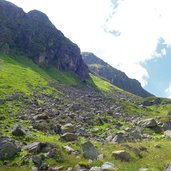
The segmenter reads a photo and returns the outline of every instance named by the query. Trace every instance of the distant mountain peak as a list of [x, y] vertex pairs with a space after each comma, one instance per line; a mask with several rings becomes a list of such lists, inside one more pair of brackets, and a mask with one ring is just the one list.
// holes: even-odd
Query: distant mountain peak
[[123, 72], [115, 68], [114, 68], [104, 61], [96, 56], [92, 53], [86, 52], [82, 52], [82, 55], [83, 59], [88, 66], [90, 70], [91, 71], [95, 73], [104, 78], [113, 84], [124, 90], [139, 96], [143, 97], [154, 96], [142, 88], [140, 82], [135, 79], [131, 79]]

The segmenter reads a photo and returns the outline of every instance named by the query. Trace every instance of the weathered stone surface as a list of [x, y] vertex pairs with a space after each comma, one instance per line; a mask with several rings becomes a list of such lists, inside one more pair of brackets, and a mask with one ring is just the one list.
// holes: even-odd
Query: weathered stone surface
[[101, 167], [93, 167], [89, 169], [91, 170], [89, 171], [102, 171]]
[[151, 119], [146, 119], [139, 122], [139, 125], [146, 128], [151, 128], [157, 126], [157, 123], [154, 118], [149, 118]]
[[169, 139], [171, 139], [171, 130], [168, 130], [164, 132], [165, 137]]
[[164, 170], [165, 171], [171, 171], [171, 163], [169, 163]]
[[88, 159], [95, 160], [93, 159], [97, 159], [98, 155], [96, 148], [94, 147], [92, 143], [88, 141], [89, 142], [86, 142], [80, 146], [82, 146], [83, 154], [83, 156]]
[[149, 169], [147, 168], [139, 168], [138, 171], [149, 171]]
[[13, 140], [7, 137], [0, 137], [0, 159], [8, 159], [12, 157], [18, 152], [20, 151], [20, 146]]
[[67, 145], [62, 147], [64, 148], [64, 150], [68, 152], [70, 154], [75, 152], [75, 150], [69, 146]]
[[112, 140], [112, 143], [120, 143], [126, 140], [126, 138], [120, 134], [116, 135], [115, 136]]
[[15, 124], [15, 126], [14, 124], [11, 130], [12, 135], [18, 136], [22, 136], [26, 135], [26, 132], [24, 128], [20, 125]]
[[68, 124], [63, 125], [61, 128], [62, 133], [64, 133], [68, 132], [69, 133], [73, 133], [74, 131], [74, 125], [70, 123], [66, 123]]
[[101, 166], [101, 170], [104, 171], [116, 171], [116, 168], [115, 168], [113, 163], [107, 162], [106, 162]]
[[54, 148], [53, 145], [49, 144], [49, 143], [35, 142], [33, 143], [32, 143], [24, 147], [24, 149], [30, 152], [31, 153], [36, 153], [34, 154], [42, 152], [43, 153], [49, 152], [50, 150]]
[[124, 150], [118, 150], [120, 151], [116, 151], [112, 152], [112, 156], [116, 158], [115, 159], [123, 161], [129, 161], [130, 159], [130, 155]]
[[47, 120], [49, 117], [45, 114], [39, 114], [35, 116], [32, 118], [35, 120]]
[[59, 139], [66, 141], [73, 141], [77, 140], [77, 135], [76, 135], [73, 133], [66, 133], [60, 136], [62, 137]]

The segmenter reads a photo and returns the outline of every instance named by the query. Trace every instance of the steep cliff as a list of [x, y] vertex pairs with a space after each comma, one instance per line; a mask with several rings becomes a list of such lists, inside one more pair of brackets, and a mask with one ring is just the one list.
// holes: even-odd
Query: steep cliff
[[28, 12], [30, 13], [25, 13], [22, 9], [9, 2], [2, 0], [0, 0], [0, 52], [13, 54], [20, 53], [26, 55], [32, 59], [35, 63], [41, 66], [48, 66], [50, 65], [64, 71], [70, 71], [76, 73], [80, 79], [84, 80], [88, 74], [88, 69], [82, 60], [79, 47], [63, 35], [63, 33], [56, 29], [54, 25], [53, 25], [45, 14], [39, 11], [35, 10]]
[[96, 56], [92, 53], [87, 52], [83, 52], [82, 55], [83, 58], [85, 62], [89, 67], [90, 71], [91, 71], [101, 76], [109, 81], [113, 84], [124, 90], [132, 93], [139, 96], [145, 97], [152, 96], [152, 94], [151, 94], [142, 88], [140, 83], [135, 79], [131, 79], [123, 72], [114, 68]]

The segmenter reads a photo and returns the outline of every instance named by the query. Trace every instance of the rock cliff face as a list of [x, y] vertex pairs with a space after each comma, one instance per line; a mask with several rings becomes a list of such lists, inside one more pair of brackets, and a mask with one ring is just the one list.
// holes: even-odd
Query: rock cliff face
[[63, 35], [63, 33], [56, 29], [54, 25], [53, 25], [45, 14], [39, 11], [35, 10], [28, 12], [30, 13], [25, 13], [22, 9], [9, 2], [2, 0], [0, 0], [0, 52], [7, 53], [21, 53], [31, 58], [37, 64], [41, 66], [47, 66], [51, 65], [61, 70], [67, 71], [71, 71], [77, 74], [79, 78], [83, 80], [87, 77], [88, 71], [87, 67], [82, 60], [79, 47]]
[[89, 67], [90, 71], [91, 71], [97, 74], [111, 82], [113, 84], [124, 90], [139, 96], [143, 97], [154, 96], [142, 88], [140, 83], [135, 79], [131, 79], [127, 77], [127, 75], [123, 72], [114, 68], [93, 54], [93, 53], [84, 52], [83, 51], [82, 56], [85, 62]]

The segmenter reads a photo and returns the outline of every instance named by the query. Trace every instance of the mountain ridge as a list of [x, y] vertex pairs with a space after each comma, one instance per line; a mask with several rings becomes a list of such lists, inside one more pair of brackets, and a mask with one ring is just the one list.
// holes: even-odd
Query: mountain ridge
[[112, 83], [113, 84], [124, 90], [139, 96], [145, 97], [152, 96], [154, 96], [142, 88], [140, 83], [135, 79], [131, 79], [123, 72], [117, 69], [112, 67], [112, 66], [105, 62], [101, 59], [96, 56], [92, 53], [88, 52], [82, 52], [82, 55], [83, 59], [88, 66], [90, 70], [91, 71], [106, 79]]
[[29, 57], [37, 64], [41, 66], [48, 66], [50, 65], [55, 67], [60, 70], [66, 71], [70, 71], [76, 74], [81, 80], [85, 80], [88, 75], [88, 69], [82, 59], [79, 47], [70, 40], [64, 36], [62, 32], [56, 29], [56, 28], [45, 14], [39, 11], [35, 10], [25, 13], [22, 9], [11, 3], [3, 0], [0, 0], [0, 23], [1, 21], [0, 30], [0, 48], [1, 52], [12, 54], [19, 53], [19, 52]]

